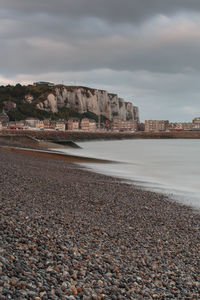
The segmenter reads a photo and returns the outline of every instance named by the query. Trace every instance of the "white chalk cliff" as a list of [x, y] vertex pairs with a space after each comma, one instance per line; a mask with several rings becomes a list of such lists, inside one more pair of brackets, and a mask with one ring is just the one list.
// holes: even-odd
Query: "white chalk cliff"
[[103, 115], [111, 120], [115, 117], [118, 117], [122, 120], [135, 120], [139, 121], [139, 117], [138, 108], [129, 102], [125, 102], [124, 99], [120, 98], [115, 94], [111, 94], [106, 91], [102, 90], [93, 89], [85, 87], [67, 86], [56, 86], [53, 92], [47, 95], [46, 99], [44, 101], [40, 101], [37, 105], [37, 108], [48, 111], [57, 112], [59, 108], [70, 108], [82, 114], [83, 113], [89, 111], [94, 113], [97, 115]]

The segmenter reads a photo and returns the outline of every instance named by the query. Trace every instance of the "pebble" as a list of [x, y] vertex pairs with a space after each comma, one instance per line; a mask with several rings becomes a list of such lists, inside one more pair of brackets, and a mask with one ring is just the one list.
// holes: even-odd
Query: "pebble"
[[71, 287], [72, 293], [73, 295], [77, 295], [78, 294], [77, 290], [75, 286], [73, 286]]
[[1, 212], [0, 225], [0, 289], [1, 299], [29, 299], [37, 300], [82, 299], [86, 300], [101, 299], [198, 299], [200, 287], [198, 262], [200, 255], [199, 243], [200, 215], [188, 207], [182, 206], [159, 194], [143, 190], [139, 188], [125, 183], [121, 183], [118, 179], [90, 172], [71, 163], [60, 161], [8, 152], [0, 149], [0, 208]]

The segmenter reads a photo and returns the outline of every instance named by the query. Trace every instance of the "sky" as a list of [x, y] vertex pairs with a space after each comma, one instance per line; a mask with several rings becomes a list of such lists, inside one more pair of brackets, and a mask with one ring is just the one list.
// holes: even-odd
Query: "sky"
[[152, 119], [167, 119], [171, 121], [190, 121], [195, 117], [200, 116], [200, 0], [55, 0], [0, 0], [0, 85], [15, 84], [15, 83], [28, 84], [37, 81], [48, 81], [70, 85], [82, 85], [106, 90], [109, 92], [116, 93], [121, 97], [139, 107], [141, 121]]

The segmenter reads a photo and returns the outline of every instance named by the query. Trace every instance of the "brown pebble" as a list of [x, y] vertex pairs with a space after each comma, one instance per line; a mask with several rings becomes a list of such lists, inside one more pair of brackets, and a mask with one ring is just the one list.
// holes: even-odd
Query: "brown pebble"
[[25, 287], [27, 284], [25, 281], [21, 281], [17, 283], [17, 286], [21, 288]]
[[82, 289], [79, 285], [77, 288], [77, 292], [79, 293], [82, 292]]
[[116, 267], [115, 271], [118, 275], [119, 271]]
[[72, 277], [75, 281], [77, 279], [77, 275], [74, 273], [73, 273]]
[[13, 279], [12, 280], [11, 278], [10, 283], [12, 286], [16, 286], [17, 285], [17, 281]]
[[71, 287], [72, 293], [73, 295], [77, 295], [78, 294], [77, 290], [75, 286], [73, 286]]

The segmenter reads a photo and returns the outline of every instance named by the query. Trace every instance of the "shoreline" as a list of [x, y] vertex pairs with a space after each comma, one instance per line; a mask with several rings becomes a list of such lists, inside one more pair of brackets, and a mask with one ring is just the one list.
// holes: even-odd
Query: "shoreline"
[[[14, 152], [22, 154], [51, 159], [64, 161], [76, 163], [103, 163], [107, 164], [115, 162], [113, 161], [104, 159], [85, 157], [84, 156], [72, 155], [60, 152], [56, 152], [52, 150], [49, 149], [49, 150], [40, 149], [15, 147], [16, 146], [10, 147], [12, 146], [1, 146], [0, 144], [0, 149], [6, 150], [7, 151]], [[120, 162], [116, 162], [114, 163], [118, 163]]]
[[[76, 166], [84, 169], [92, 173], [99, 174], [111, 177], [116, 179], [122, 183], [126, 183], [140, 189], [162, 195], [167, 198], [171, 201], [190, 208], [200, 214], [200, 208], [196, 206], [185, 203], [177, 198], [179, 196], [173, 193], [163, 191], [162, 188], [151, 188], [147, 183], [140, 180], [130, 179], [131, 178], [116, 176], [111, 174], [107, 174], [102, 171], [98, 171], [91, 167], [81, 166], [82, 163], [89, 164], [110, 164], [114, 163], [116, 164], [120, 164], [120, 162], [106, 159], [94, 158], [89, 157], [70, 154], [60, 151], [56, 151], [52, 148], [48, 149], [47, 146], [54, 146], [51, 144], [45, 143], [45, 148], [36, 147], [31, 149], [30, 145], [22, 145], [26, 148], [21, 147], [0, 145], [0, 149], [21, 154], [56, 160], [65, 161], [71, 163], [77, 164]], [[64, 147], [66, 146], [60, 147], [59, 146], [54, 148], [57, 149], [63, 148], [67, 149], [74, 149], [71, 147]]]
[[143, 299], [165, 299], [182, 298], [198, 299], [200, 292], [198, 260], [200, 253], [200, 239], [199, 235], [200, 217], [189, 207], [170, 201], [163, 195], [121, 182], [118, 178], [92, 172], [68, 162], [35, 156], [24, 155], [0, 149], [0, 172], [2, 180], [0, 182], [1, 215], [0, 225], [2, 230], [0, 260], [0, 274], [4, 281], [0, 288], [3, 299], [10, 295], [16, 299]]

